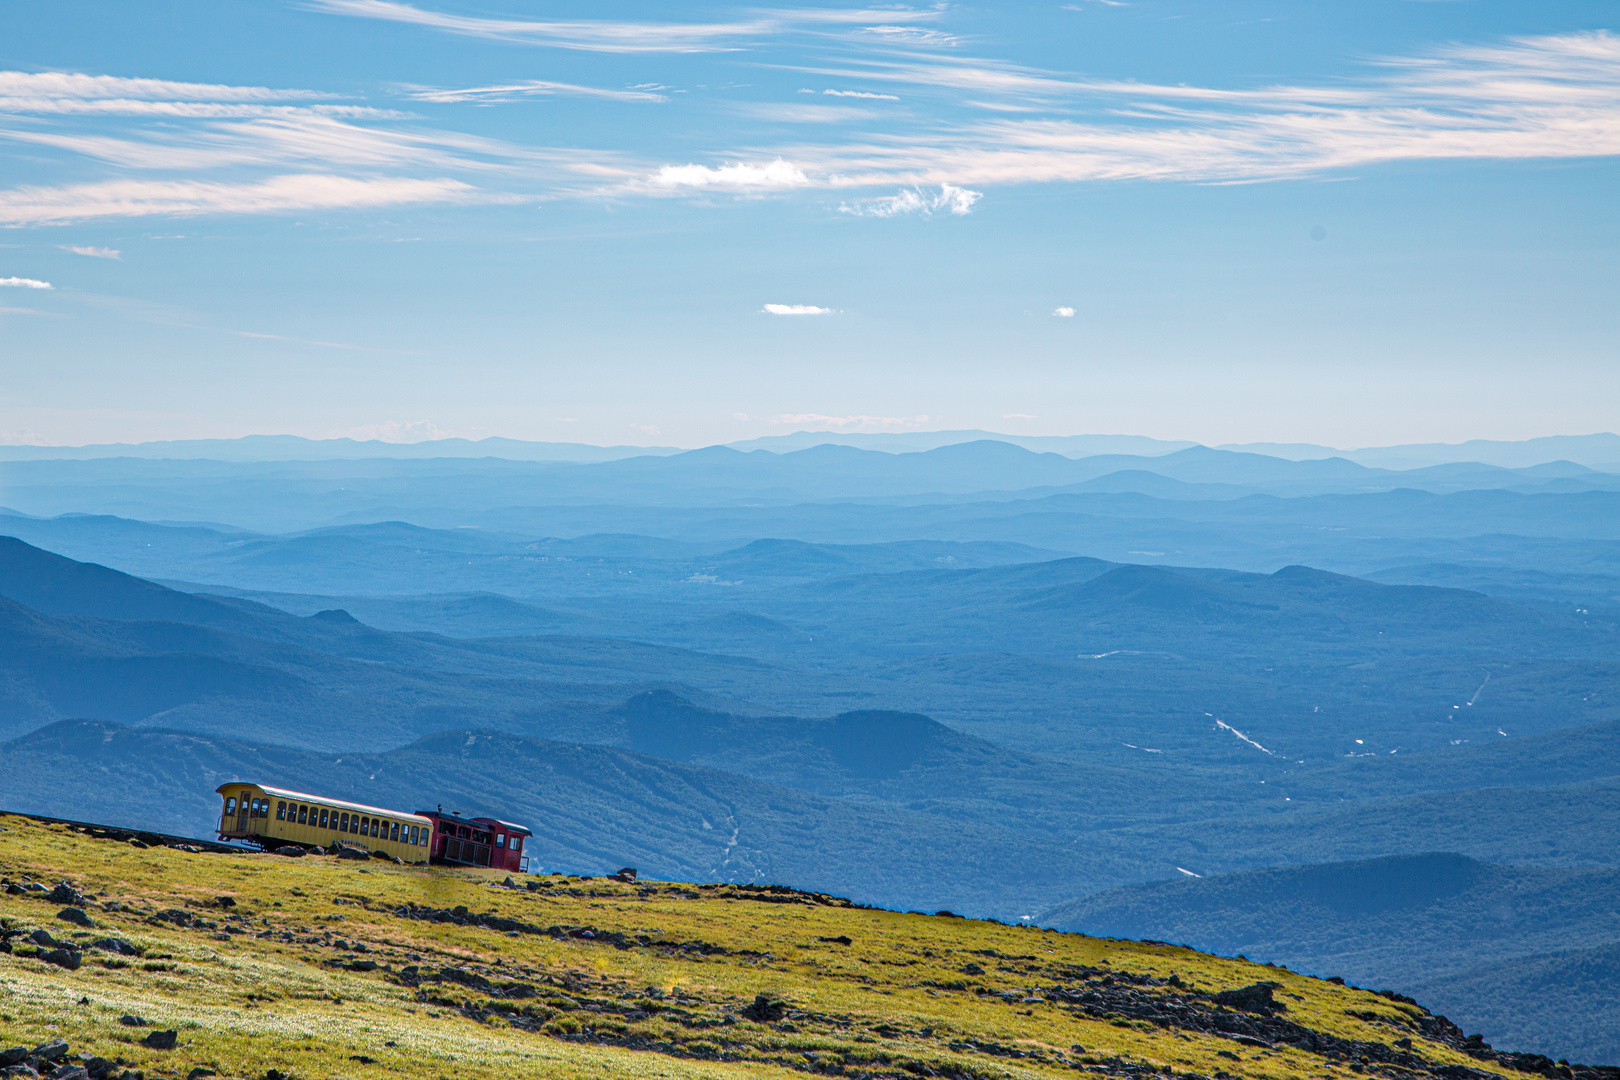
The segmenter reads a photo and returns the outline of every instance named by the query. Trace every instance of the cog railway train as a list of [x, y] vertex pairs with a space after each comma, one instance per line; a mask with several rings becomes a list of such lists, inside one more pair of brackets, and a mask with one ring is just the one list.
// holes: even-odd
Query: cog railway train
[[429, 863], [481, 867], [518, 872], [529, 870], [529, 858], [524, 852], [524, 842], [533, 832], [520, 825], [486, 817], [465, 818], [441, 808], [407, 813], [253, 783], [231, 782], [216, 789], [224, 801], [218, 831], [220, 839], [244, 842], [269, 850], [288, 846], [325, 847], [337, 840], [390, 855], [409, 863]]

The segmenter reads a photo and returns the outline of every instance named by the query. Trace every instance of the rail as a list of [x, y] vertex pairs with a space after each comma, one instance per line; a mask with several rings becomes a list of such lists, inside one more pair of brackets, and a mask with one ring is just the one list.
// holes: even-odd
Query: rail
[[185, 844], [202, 852], [219, 853], [240, 853], [258, 851], [257, 847], [239, 844], [231, 844], [140, 829], [135, 829], [9, 810], [0, 809], [0, 817], [9, 816], [25, 818], [43, 823], [65, 825], [101, 838], [124, 841], [137, 840], [152, 846], [176, 847]]

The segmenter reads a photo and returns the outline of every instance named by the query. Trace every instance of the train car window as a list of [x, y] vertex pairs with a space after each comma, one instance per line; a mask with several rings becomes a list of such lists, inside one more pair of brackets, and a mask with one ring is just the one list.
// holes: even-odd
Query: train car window
[[391, 825], [390, 834], [390, 840], [395, 842], [399, 841], [401, 826], [398, 822]]
[[515, 852], [521, 850], [522, 844], [522, 837], [516, 836], [512, 838], [511, 850]]
[[299, 811], [298, 818], [299, 824], [303, 824], [307, 823], [309, 807], [301, 804], [299, 807]]
[[278, 801], [277, 805], [276, 816], [277, 820], [286, 821], [286, 809], [287, 805], [285, 801]]
[[367, 835], [369, 819], [363, 816], [359, 818], [359, 823], [356, 830], [359, 835]]
[[414, 825], [409, 827], [408, 835], [410, 844], [414, 846], [418, 845], [419, 827]]
[[326, 829], [330, 827], [328, 823], [328, 814], [329, 812], [327, 808], [320, 808], [320, 826], [322, 829]]
[[349, 816], [346, 812], [341, 815], [339, 831], [347, 833], [349, 830]]
[[495, 840], [495, 846], [499, 848], [504, 848], [506, 838], [505, 834], [497, 834]]
[[233, 795], [226, 799], [224, 814], [227, 816], [234, 815], [236, 806], [236, 799]]

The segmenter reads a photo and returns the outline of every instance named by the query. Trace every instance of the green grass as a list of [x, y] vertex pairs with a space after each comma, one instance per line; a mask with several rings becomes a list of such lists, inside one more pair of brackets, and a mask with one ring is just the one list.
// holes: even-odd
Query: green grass
[[[32, 958], [22, 937], [0, 959], [0, 1047], [56, 1038], [154, 1075], [182, 1076], [197, 1066], [256, 1080], [272, 1067], [302, 1078], [606, 1077], [867, 1076], [1033, 1077], [1134, 1070], [1253, 1077], [1351, 1076], [1348, 1067], [1293, 1047], [1259, 1048], [1195, 1031], [1079, 1014], [1041, 989], [1085, 982], [1084, 970], [1178, 978], [1203, 993], [1274, 980], [1289, 1019], [1316, 1032], [1388, 1045], [1405, 1034], [1426, 1063], [1488, 1067], [1412, 1031], [1415, 1007], [1282, 970], [1163, 945], [1101, 939], [960, 919], [857, 908], [829, 898], [735, 887], [552, 877], [540, 892], [500, 888], [501, 873], [267, 855], [212, 855], [126, 845], [13, 816], [0, 819], [0, 872], [12, 881], [69, 882], [92, 897], [95, 929], [82, 931], [54, 918], [59, 906], [31, 896], [0, 896], [0, 925], [86, 942], [110, 934], [133, 942], [143, 955], [125, 960], [90, 950], [74, 972]], [[407, 904], [496, 914], [532, 926], [593, 927], [597, 938], [559, 937], [402, 917], [394, 910]], [[142, 1031], [117, 1022], [128, 1012], [180, 1033], [177, 1049], [157, 1052], [138, 1044]], [[741, 1013], [760, 994], [783, 1000], [789, 1012], [777, 1023], [755, 1023]], [[148, 921], [151, 914], [175, 907], [216, 925], [190, 928]], [[528, 997], [503, 1000], [466, 982], [532, 986]], [[466, 980], [411, 983], [410, 966], [423, 976], [459, 968]], [[359, 959], [379, 965], [369, 972], [335, 966]]]

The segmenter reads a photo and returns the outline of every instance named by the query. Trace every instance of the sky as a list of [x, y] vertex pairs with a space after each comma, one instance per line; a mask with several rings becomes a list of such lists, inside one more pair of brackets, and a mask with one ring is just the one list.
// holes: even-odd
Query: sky
[[1173, 0], [769, 6], [491, 0], [234, 0], [112, 2], [0, 0], [0, 443], [74, 444], [282, 433], [410, 441], [449, 436], [695, 446], [805, 429], [851, 432], [981, 428], [1023, 434], [1129, 433], [1209, 443], [1279, 441], [1345, 446], [1576, 434], [1620, 429], [1620, 7], [1611, 2]]

